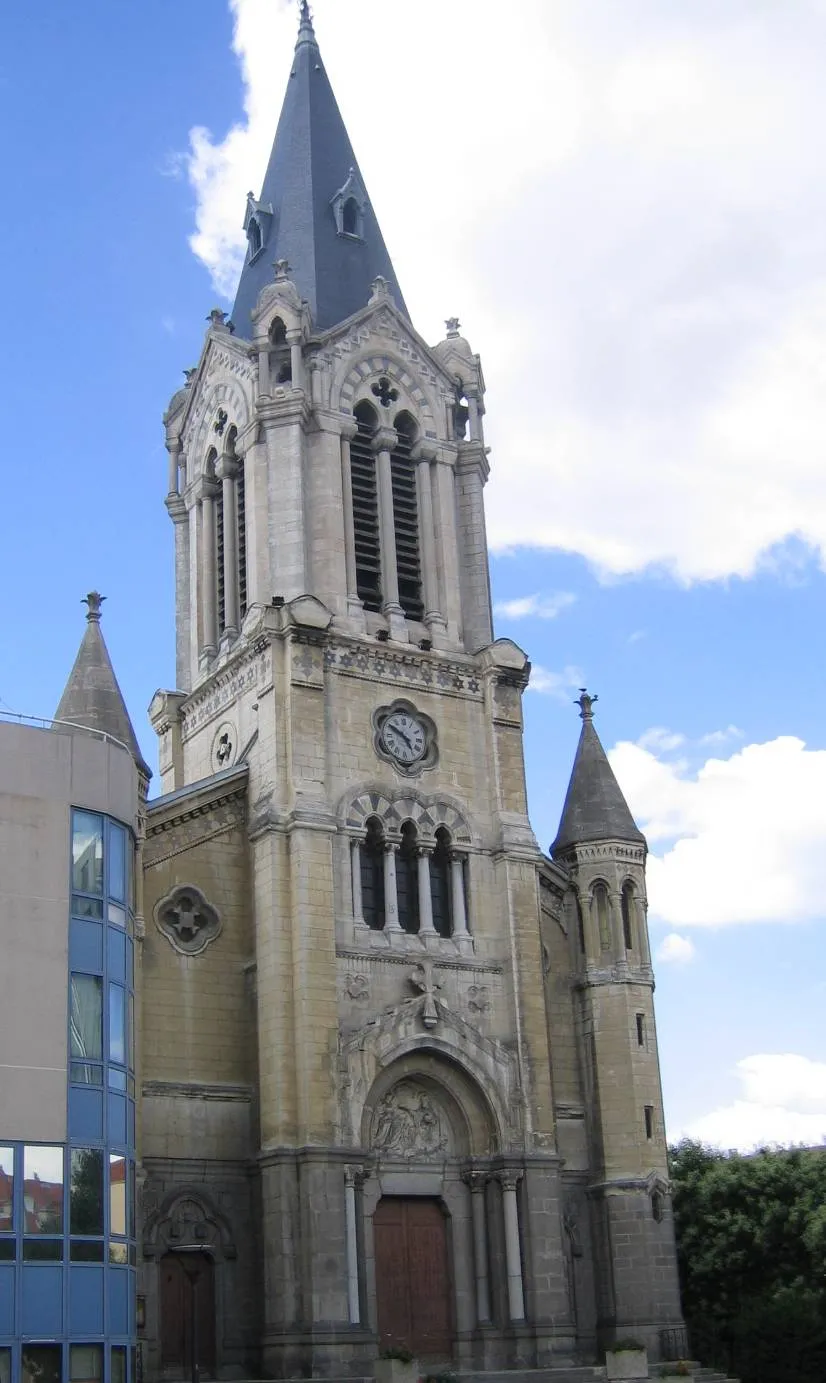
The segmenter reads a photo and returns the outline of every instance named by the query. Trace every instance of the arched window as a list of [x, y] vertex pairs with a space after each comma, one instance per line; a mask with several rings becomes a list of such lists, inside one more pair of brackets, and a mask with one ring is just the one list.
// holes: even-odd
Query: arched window
[[399, 600], [405, 615], [412, 619], [421, 620], [425, 614], [422, 599], [419, 543], [419, 523], [415, 466], [410, 453], [418, 431], [415, 422], [408, 412], [400, 412], [393, 423], [399, 439], [391, 458], [391, 470]]
[[270, 377], [272, 382], [277, 385], [291, 383], [292, 379], [291, 348], [287, 340], [286, 327], [281, 317], [275, 317], [269, 330], [270, 350]]
[[633, 884], [627, 880], [622, 887], [621, 898], [621, 912], [625, 950], [630, 950], [634, 948], [633, 914], [634, 904], [634, 891]]
[[360, 851], [362, 910], [364, 920], [371, 929], [382, 930], [385, 924], [384, 871], [384, 842], [381, 822], [374, 817], [367, 822], [366, 835]]
[[439, 936], [448, 937], [452, 935], [451, 865], [451, 839], [449, 831], [444, 827], [439, 827], [435, 833], [436, 845], [430, 857], [430, 880], [432, 913], [434, 928]]
[[247, 609], [246, 521], [245, 504], [245, 470], [243, 457], [238, 457], [236, 450], [237, 428], [231, 427], [227, 439], [227, 455], [235, 459], [236, 537], [236, 551], [239, 618], [243, 622]]
[[611, 946], [611, 934], [608, 889], [603, 882], [598, 882], [594, 885], [592, 895], [594, 913], [595, 911], [601, 949], [609, 950]]
[[355, 198], [351, 197], [344, 202], [342, 209], [342, 233], [359, 237], [361, 233], [361, 215], [359, 205]]
[[359, 428], [350, 445], [351, 478], [357, 593], [366, 609], [380, 612], [382, 603], [378, 500], [375, 458], [370, 441], [377, 424], [377, 415], [369, 403], [361, 402], [353, 411]]
[[577, 933], [580, 952], [584, 955], [586, 951], [586, 945], [584, 919], [581, 902], [578, 895], [575, 900], [576, 911]]
[[261, 227], [259, 222], [256, 217], [252, 217], [248, 226], [248, 231], [249, 257], [251, 261], [260, 251], [263, 243]]
[[[215, 579], [216, 611], [219, 638], [225, 627], [226, 617], [224, 570], [224, 519], [223, 490], [219, 481], [215, 487], [214, 509]], [[216, 479], [216, 469], [218, 458], [217, 452], [213, 447], [207, 455], [204, 471], [206, 477], [215, 485]]]
[[401, 843], [396, 860], [396, 881], [399, 924], [404, 932], [411, 934], [418, 934], [420, 922], [418, 890], [417, 833], [415, 825], [409, 821], [402, 826]]

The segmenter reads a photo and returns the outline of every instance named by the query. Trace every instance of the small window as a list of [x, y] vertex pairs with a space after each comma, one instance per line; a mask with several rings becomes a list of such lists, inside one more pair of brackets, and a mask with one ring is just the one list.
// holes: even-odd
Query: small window
[[0, 1232], [14, 1230], [14, 1150], [11, 1146], [0, 1146]]
[[73, 816], [72, 843], [73, 889], [80, 892], [100, 895], [103, 891], [103, 820], [101, 816], [83, 811], [74, 811]]
[[652, 1140], [654, 1131], [654, 1111], [653, 1106], [647, 1105], [644, 1108], [644, 1112], [645, 1134], [647, 1139]]
[[103, 1220], [103, 1151], [97, 1148], [72, 1148], [70, 1163], [70, 1186], [69, 1209], [70, 1231], [71, 1235], [102, 1236], [104, 1231]]
[[59, 1146], [27, 1145], [24, 1151], [24, 1233], [39, 1235], [58, 1235], [63, 1233], [63, 1148]]
[[625, 950], [630, 950], [634, 948], [633, 916], [634, 900], [634, 891], [632, 883], [628, 880], [623, 886], [621, 894], [621, 910]]
[[14, 1238], [0, 1236], [0, 1262], [7, 1262], [14, 1261], [15, 1255], [16, 1242]]
[[118, 1346], [112, 1345], [111, 1350], [110, 1383], [127, 1383], [126, 1362], [126, 1346]]
[[344, 202], [342, 209], [342, 233], [354, 236], [361, 236], [361, 214], [359, 206], [355, 198], [351, 197]]
[[577, 896], [575, 902], [576, 910], [577, 932], [580, 953], [584, 955], [586, 951], [586, 943], [585, 936], [584, 919], [582, 907], [579, 897]]
[[251, 261], [261, 250], [263, 243], [262, 233], [260, 224], [255, 216], [249, 221], [248, 231], [249, 257]]
[[636, 1027], [638, 1046], [645, 1047], [646, 1032], [645, 1034], [645, 1015], [637, 1012], [636, 1017]]
[[32, 1344], [23, 1344], [21, 1359], [21, 1383], [61, 1383], [62, 1365], [62, 1346], [55, 1344]]
[[69, 1351], [70, 1355], [70, 1366], [69, 1375], [70, 1383], [99, 1383], [103, 1376], [103, 1346], [99, 1344], [72, 1344]]
[[109, 1162], [110, 1182], [110, 1234], [127, 1237], [127, 1203], [128, 1199], [127, 1180], [127, 1159], [123, 1156], [115, 1154], [110, 1154]]
[[662, 1222], [664, 1215], [664, 1202], [662, 1194], [658, 1191], [654, 1191], [651, 1196], [652, 1212], [654, 1220], [658, 1223]]

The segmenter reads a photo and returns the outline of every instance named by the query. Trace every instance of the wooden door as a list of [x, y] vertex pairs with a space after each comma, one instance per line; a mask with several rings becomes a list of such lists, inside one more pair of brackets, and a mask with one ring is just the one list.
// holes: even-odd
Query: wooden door
[[215, 1324], [214, 1267], [212, 1259], [204, 1253], [177, 1254], [172, 1252], [161, 1259], [161, 1362], [165, 1371], [188, 1378], [192, 1377], [193, 1313], [195, 1318], [195, 1343], [196, 1361], [201, 1375], [215, 1376]]
[[449, 1271], [446, 1217], [439, 1203], [425, 1198], [382, 1198], [374, 1215], [378, 1327], [381, 1348], [406, 1347], [418, 1358], [448, 1360], [452, 1355], [452, 1287]]

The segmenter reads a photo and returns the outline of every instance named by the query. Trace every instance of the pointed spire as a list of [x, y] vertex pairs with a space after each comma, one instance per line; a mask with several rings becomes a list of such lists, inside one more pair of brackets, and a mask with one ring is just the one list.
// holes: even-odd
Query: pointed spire
[[259, 198], [248, 196], [244, 224], [250, 241], [231, 316], [236, 333], [246, 339], [252, 338], [251, 314], [263, 289], [272, 282], [274, 262], [289, 260], [292, 278], [302, 298], [309, 303], [314, 328], [324, 330], [336, 325], [367, 306], [373, 282], [380, 276], [387, 280], [396, 306], [407, 311], [343, 121], [323, 65], [307, 0], [301, 0], [298, 40], [273, 147]]
[[593, 724], [593, 705], [599, 699], [582, 688], [577, 702], [583, 724], [557, 836], [551, 847], [551, 854], [555, 856], [573, 845], [596, 841], [615, 840], [645, 844], [645, 839], [635, 823]]
[[151, 777], [151, 771], [143, 758], [109, 655], [100, 626], [102, 603], [106, 598], [94, 590], [81, 601], [87, 606], [87, 625], [76, 659], [53, 719], [108, 734], [128, 747], [139, 769], [147, 778]]
[[297, 50], [301, 45], [309, 43], [317, 46], [308, 0], [300, 0], [300, 21], [299, 32], [296, 47]]

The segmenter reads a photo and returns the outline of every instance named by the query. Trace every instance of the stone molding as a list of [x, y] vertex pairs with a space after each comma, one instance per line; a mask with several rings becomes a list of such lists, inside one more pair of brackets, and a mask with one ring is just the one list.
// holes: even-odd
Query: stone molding
[[472, 845], [475, 835], [464, 814], [457, 805], [441, 793], [425, 794], [406, 784], [395, 790], [368, 786], [356, 790], [350, 789], [337, 808], [336, 817], [339, 827], [356, 834], [363, 834], [368, 819], [375, 815], [382, 823], [386, 838], [395, 842], [401, 840], [401, 825], [410, 819], [416, 826], [419, 840], [428, 843], [435, 840], [435, 831], [443, 826], [450, 831], [453, 845], [466, 849]]
[[244, 1085], [201, 1082], [193, 1082], [154, 1080], [148, 1080], [142, 1083], [141, 1090], [142, 1096], [149, 1098], [170, 1098], [209, 1101], [252, 1103], [253, 1097], [252, 1087]]
[[221, 934], [223, 922], [219, 910], [208, 901], [200, 889], [193, 885], [176, 884], [174, 888], [154, 905], [153, 914], [156, 927], [177, 953], [187, 956], [201, 955]]

